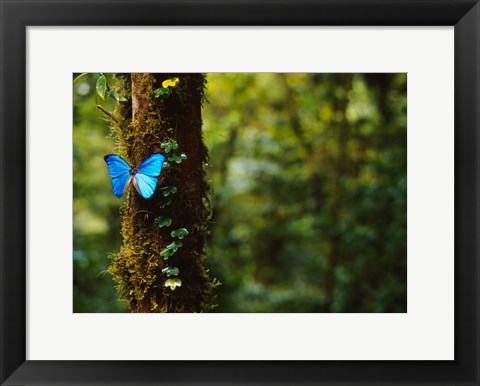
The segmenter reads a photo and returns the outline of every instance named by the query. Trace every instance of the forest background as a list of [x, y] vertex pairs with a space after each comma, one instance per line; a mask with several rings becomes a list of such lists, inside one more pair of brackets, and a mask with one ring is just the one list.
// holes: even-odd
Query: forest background
[[[205, 168], [212, 191], [213, 215], [210, 222], [206, 264], [211, 276], [216, 278], [223, 284], [215, 289], [217, 306], [213, 312], [407, 312], [407, 74], [341, 74], [213, 73], [207, 75], [206, 98], [203, 108], [204, 138], [211, 158]], [[99, 74], [86, 74], [73, 84], [74, 215], [73, 276], [74, 312], [126, 312], [125, 303], [117, 299], [113, 281], [106, 269], [110, 263], [109, 255], [121, 247], [119, 200], [113, 196], [103, 156], [112, 152], [114, 145], [103, 115], [95, 106], [99, 102], [95, 87]], [[115, 99], [103, 103], [106, 109], [111, 109]]]

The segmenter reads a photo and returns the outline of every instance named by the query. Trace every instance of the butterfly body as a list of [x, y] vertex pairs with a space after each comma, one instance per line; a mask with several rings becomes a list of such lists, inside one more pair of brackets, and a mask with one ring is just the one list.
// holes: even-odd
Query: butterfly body
[[120, 156], [113, 154], [106, 155], [104, 159], [107, 164], [110, 177], [112, 181], [112, 190], [115, 196], [119, 198], [122, 197], [131, 182], [139, 194], [144, 198], [150, 198], [155, 191], [158, 177], [161, 172], [163, 163], [166, 159], [165, 156], [159, 153], [155, 153], [147, 158], [137, 167], [132, 167]]

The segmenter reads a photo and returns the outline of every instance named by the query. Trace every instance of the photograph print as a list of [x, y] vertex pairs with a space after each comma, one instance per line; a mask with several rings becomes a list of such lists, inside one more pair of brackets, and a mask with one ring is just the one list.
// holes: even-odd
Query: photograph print
[[73, 313], [407, 313], [407, 73], [74, 73], [72, 77], [73, 107]]

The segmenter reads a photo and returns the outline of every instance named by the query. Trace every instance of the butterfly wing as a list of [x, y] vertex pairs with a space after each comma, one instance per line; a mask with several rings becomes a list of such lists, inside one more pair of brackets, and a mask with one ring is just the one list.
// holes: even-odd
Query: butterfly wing
[[157, 182], [157, 177], [153, 177], [149, 176], [139, 173], [137, 173], [134, 177], [135, 181], [134, 182], [135, 187], [140, 194], [143, 198], [150, 198], [153, 194], [155, 190]]
[[159, 153], [155, 153], [147, 158], [141, 165], [137, 168], [139, 173], [149, 176], [154, 177], [158, 177], [161, 172], [163, 163], [166, 159], [165, 156]]
[[115, 196], [118, 198], [122, 197], [126, 189], [131, 181], [130, 171], [130, 167], [127, 162], [117, 155], [110, 154], [104, 157], [105, 162], [107, 163], [109, 174], [112, 180], [112, 190]]
[[150, 156], [137, 168], [138, 172], [135, 176], [134, 184], [141, 196], [145, 198], [150, 198], [153, 194], [155, 190], [157, 182], [157, 177], [160, 175], [163, 163], [166, 159], [165, 156], [159, 153], [157, 153]]

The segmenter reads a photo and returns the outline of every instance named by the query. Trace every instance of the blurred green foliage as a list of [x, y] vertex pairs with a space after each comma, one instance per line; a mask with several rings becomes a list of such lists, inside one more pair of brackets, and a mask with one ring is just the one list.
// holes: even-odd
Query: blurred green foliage
[[[114, 144], [109, 134], [105, 115], [95, 107], [99, 103], [109, 111], [113, 110], [114, 99], [104, 102], [96, 93], [96, 83], [100, 74], [88, 74], [81, 77], [73, 83], [73, 223], [73, 312], [123, 312], [125, 308], [123, 303], [118, 301], [111, 276], [105, 272], [109, 264], [108, 254], [118, 251], [121, 244], [120, 225], [120, 201], [111, 193], [111, 183], [106, 168], [103, 156], [112, 152]], [[107, 79], [112, 82], [111, 75]]]
[[[262, 73], [256, 74], [208, 74], [207, 97], [203, 112], [205, 141], [210, 151], [210, 162], [206, 167], [212, 190], [213, 215], [207, 251], [207, 264], [211, 274], [223, 283], [217, 290], [217, 312], [406, 312], [407, 300], [407, 115], [406, 74], [288, 74]], [[108, 255], [121, 247], [119, 201], [113, 196], [103, 156], [112, 152], [114, 146], [102, 113], [94, 107], [99, 101], [106, 110], [112, 110], [115, 98], [100, 102], [95, 90], [99, 74], [87, 74], [74, 82], [74, 312], [124, 312], [123, 304], [117, 301], [111, 278], [103, 272], [109, 264]], [[116, 84], [111, 75], [106, 74], [108, 84]]]

